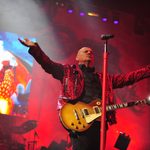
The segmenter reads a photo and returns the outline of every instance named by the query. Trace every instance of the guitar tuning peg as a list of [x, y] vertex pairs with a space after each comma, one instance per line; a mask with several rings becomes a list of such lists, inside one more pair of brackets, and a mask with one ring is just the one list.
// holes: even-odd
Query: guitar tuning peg
[[147, 99], [147, 104], [150, 105], [150, 95]]

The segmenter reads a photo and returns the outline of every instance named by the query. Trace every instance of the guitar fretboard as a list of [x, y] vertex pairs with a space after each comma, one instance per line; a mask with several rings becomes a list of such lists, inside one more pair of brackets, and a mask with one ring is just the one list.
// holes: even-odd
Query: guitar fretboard
[[133, 102], [128, 102], [120, 104], [117, 104], [106, 106], [106, 111], [109, 111], [119, 109], [133, 106], [141, 104], [145, 104], [149, 103], [147, 99], [143, 99], [145, 100], [141, 100]]

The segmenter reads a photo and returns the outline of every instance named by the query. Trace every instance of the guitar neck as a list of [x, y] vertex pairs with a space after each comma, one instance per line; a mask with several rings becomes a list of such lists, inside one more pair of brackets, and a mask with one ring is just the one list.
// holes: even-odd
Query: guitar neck
[[109, 111], [119, 109], [133, 106], [141, 104], [147, 104], [147, 99], [143, 99], [145, 100], [141, 100], [133, 102], [128, 102], [120, 104], [115, 104], [106, 106], [106, 111]]

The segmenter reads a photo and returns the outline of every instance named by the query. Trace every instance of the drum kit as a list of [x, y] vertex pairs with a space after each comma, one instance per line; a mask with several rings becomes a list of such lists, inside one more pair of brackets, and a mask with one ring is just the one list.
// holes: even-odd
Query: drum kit
[[0, 114], [0, 150], [25, 150], [26, 144], [24, 142], [20, 142], [16, 139], [14, 138], [15, 136], [16, 135], [21, 137], [22, 138], [24, 134], [29, 132], [37, 127], [37, 121], [35, 120], [28, 120], [19, 116], [15, 116]]

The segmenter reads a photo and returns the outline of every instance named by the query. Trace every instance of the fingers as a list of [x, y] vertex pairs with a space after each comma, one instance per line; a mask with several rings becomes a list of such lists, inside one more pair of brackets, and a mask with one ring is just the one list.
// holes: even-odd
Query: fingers
[[31, 41], [27, 38], [25, 38], [23, 39], [27, 42]]
[[17, 39], [24, 45], [25, 44], [24, 41], [19, 38]]
[[27, 47], [31, 47], [36, 46], [36, 44], [28, 39], [29, 38], [24, 38], [23, 40], [19, 38], [18, 39], [23, 45]]
[[25, 46], [29, 47], [31, 45], [27, 44], [31, 41], [27, 38], [23, 38], [25, 39], [23, 40], [19, 38], [17, 39]]
[[28, 38], [24, 38], [24, 40], [23, 40], [19, 38], [18, 39], [19, 41], [25, 43], [25, 42], [29, 42], [29, 39]]

